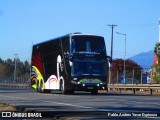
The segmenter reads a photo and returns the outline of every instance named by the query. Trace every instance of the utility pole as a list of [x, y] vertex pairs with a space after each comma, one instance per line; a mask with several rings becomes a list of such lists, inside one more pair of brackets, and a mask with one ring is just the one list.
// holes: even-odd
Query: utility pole
[[114, 27], [118, 26], [113, 24], [112, 25], [108, 25], [110, 28], [111, 26], [112, 31], [111, 36], [111, 60], [110, 67], [110, 71], [109, 84], [111, 83], [112, 77], [112, 67], [113, 53], [113, 31]]
[[14, 80], [16, 80], [16, 65], [17, 55], [19, 54], [14, 54], [15, 58], [15, 65], [14, 76]]
[[125, 64], [126, 58], [126, 34], [121, 33], [117, 32], [117, 34], [119, 34], [125, 36], [125, 47], [124, 60], [124, 69], [123, 73], [124, 85], [126, 82], [126, 76], [125, 78], [126, 74]]

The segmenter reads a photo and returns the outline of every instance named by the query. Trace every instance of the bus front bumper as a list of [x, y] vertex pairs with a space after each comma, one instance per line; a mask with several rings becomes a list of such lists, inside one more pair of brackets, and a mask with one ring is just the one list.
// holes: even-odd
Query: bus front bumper
[[107, 88], [107, 83], [106, 82], [98, 83], [83, 83], [75, 82], [73, 83], [72, 81], [71, 85], [72, 83], [72, 87], [74, 90], [81, 91], [91, 91], [96, 89], [99, 90], [106, 90]]

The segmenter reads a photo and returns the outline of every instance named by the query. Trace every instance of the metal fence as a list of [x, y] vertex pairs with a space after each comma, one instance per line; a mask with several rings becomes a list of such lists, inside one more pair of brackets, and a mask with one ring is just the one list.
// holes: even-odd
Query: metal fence
[[[113, 84], [124, 84], [122, 83], [129, 84], [145, 84], [149, 83], [150, 84], [155, 83], [159, 83], [154, 74], [147, 71], [141, 70], [136, 70], [132, 69], [134, 70], [125, 70], [125, 74], [124, 71], [116, 71], [112, 70], [112, 77], [110, 78], [108, 77], [108, 83]], [[109, 81], [109, 79], [110, 79], [112, 80]]]
[[6, 77], [0, 78], [0, 88], [14, 88], [27, 89], [31, 87], [29, 77], [25, 76], [21, 76], [19, 77], [15, 77], [17, 78], [11, 77]]
[[0, 83], [4, 83], [15, 84], [27, 84], [31, 81], [29, 81], [29, 77], [23, 76], [19, 76], [21, 77], [16, 77], [14, 80], [14, 77], [6, 77], [0, 78]]

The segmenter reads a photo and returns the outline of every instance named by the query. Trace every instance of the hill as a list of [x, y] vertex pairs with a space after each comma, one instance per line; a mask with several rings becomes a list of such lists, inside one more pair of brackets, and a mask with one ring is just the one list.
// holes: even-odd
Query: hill
[[153, 50], [150, 51], [141, 53], [127, 59], [130, 59], [134, 61], [138, 64], [144, 69], [146, 69], [150, 68], [153, 64], [154, 58], [154, 54]]

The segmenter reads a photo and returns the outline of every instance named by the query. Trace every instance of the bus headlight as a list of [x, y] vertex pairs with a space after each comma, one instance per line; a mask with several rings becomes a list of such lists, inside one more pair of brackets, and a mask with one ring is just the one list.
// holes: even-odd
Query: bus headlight
[[69, 61], [70, 66], [73, 66], [73, 62]]

